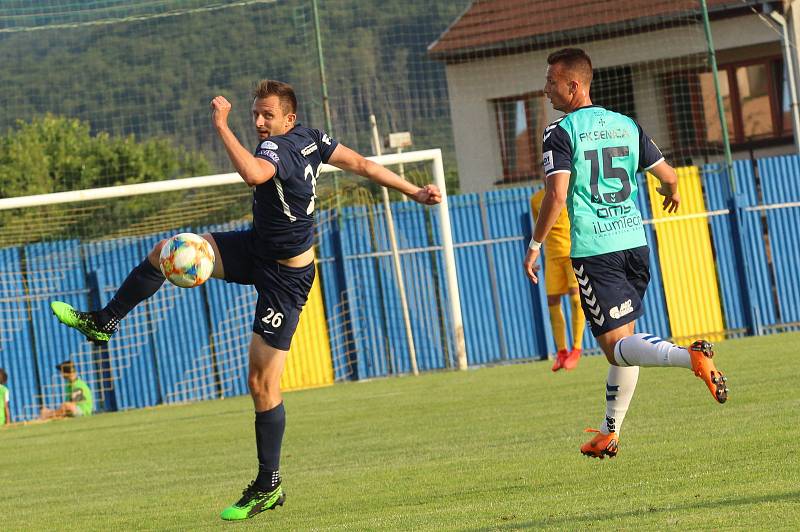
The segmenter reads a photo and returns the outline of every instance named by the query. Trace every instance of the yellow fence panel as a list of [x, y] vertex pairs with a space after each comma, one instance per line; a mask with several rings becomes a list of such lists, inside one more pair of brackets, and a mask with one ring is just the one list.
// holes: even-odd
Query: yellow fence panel
[[650, 174], [647, 179], [651, 206], [658, 243], [659, 258], [672, 336], [680, 341], [684, 341], [702, 336], [712, 341], [723, 339], [724, 323], [707, 216], [683, 220], [679, 216], [707, 212], [704, 202], [698, 167], [677, 168], [681, 201], [678, 213], [668, 214], [662, 209], [663, 197], [656, 192], [659, 182]]
[[334, 378], [331, 353], [322, 293], [320, 286], [318, 270], [308, 299], [300, 318], [297, 331], [294, 336], [284, 372], [281, 379], [281, 388], [285, 390], [315, 387], [333, 384]]

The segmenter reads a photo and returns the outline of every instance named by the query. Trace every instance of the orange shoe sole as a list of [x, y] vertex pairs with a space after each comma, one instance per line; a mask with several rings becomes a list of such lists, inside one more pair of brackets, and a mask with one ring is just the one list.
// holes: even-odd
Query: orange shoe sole
[[697, 340], [688, 349], [691, 357], [692, 369], [695, 375], [704, 381], [715, 400], [721, 404], [726, 403], [728, 396], [727, 377], [715, 367], [713, 360], [714, 353], [712, 344], [704, 340]]

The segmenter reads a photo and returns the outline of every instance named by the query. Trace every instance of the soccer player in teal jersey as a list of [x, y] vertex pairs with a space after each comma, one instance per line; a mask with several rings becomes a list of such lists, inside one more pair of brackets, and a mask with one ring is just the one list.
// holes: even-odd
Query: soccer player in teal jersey
[[704, 340], [697, 340], [687, 349], [648, 333], [634, 334], [635, 321], [643, 314], [642, 300], [650, 279], [648, 246], [636, 202], [638, 190], [635, 174], [640, 169], [649, 171], [661, 182], [657, 192], [663, 196], [663, 208], [671, 213], [677, 211], [680, 201], [677, 176], [656, 145], [630, 117], [593, 105], [590, 98], [592, 71], [591, 60], [582, 49], [567, 48], [550, 54], [544, 91], [554, 108], [566, 114], [545, 128], [543, 139], [543, 165], [546, 178], [546, 193], [523, 266], [529, 279], [537, 284], [538, 260], [541, 245], [566, 202], [571, 225], [571, 260], [580, 288], [582, 306], [591, 328], [610, 364], [606, 387], [606, 413], [599, 430], [587, 429], [598, 434], [581, 447], [582, 454], [593, 457], [616, 456], [618, 448], [618, 435], [637, 383], [640, 366], [670, 366], [690, 369], [705, 382], [716, 402], [725, 403], [728, 392], [726, 377], [714, 366], [712, 345]]

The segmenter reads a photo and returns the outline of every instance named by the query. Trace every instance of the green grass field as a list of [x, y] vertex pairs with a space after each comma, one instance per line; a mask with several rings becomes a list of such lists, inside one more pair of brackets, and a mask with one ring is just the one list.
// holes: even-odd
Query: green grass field
[[235, 500], [256, 471], [252, 407], [248, 397], [128, 412], [9, 428], [0, 432], [0, 530], [56, 530], [207, 529], [269, 527], [278, 530], [338, 529], [505, 530], [534, 528], [583, 529], [589, 528], [800, 529], [800, 459], [794, 446], [800, 436], [800, 401], [796, 385], [800, 333], [727, 341], [717, 346], [717, 365], [728, 373], [732, 397], [726, 405], [715, 404], [702, 382], [683, 368], [644, 368], [622, 432], [618, 458], [600, 461], [583, 457], [577, 449], [587, 438], [581, 429], [598, 424], [603, 414], [606, 361], [600, 357], [586, 357], [574, 372], [551, 374], [548, 363], [532, 363], [348, 384], [285, 394], [288, 419], [282, 467], [288, 498], [285, 506], [244, 523], [228, 524], [217, 519], [221, 509]]

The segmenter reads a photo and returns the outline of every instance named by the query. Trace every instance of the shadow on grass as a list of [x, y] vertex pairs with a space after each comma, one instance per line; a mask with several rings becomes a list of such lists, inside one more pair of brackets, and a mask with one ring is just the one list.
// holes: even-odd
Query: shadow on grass
[[538, 528], [548, 526], [594, 522], [598, 522], [629, 517], [633, 517], [685, 510], [693, 510], [707, 508], [718, 508], [728, 506], [737, 506], [784, 501], [790, 501], [795, 502], [800, 500], [800, 491], [793, 491], [778, 494], [753, 497], [744, 497], [721, 500], [699, 500], [695, 503], [691, 503], [661, 507], [655, 506], [650, 506], [645, 509], [572, 516], [563, 516], [518, 522], [499, 523], [490, 526], [467, 529], [476, 532], [495, 530], [512, 530]]

